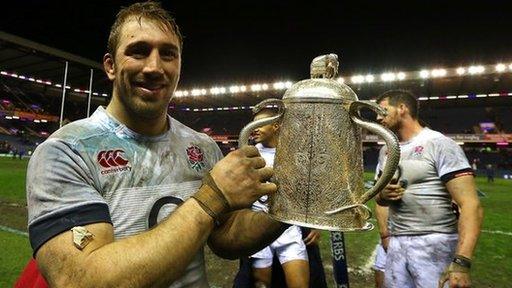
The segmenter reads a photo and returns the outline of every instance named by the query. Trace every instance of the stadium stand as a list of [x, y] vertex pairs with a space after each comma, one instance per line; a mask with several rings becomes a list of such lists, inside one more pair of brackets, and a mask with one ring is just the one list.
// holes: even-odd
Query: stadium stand
[[[16, 150], [31, 151], [61, 125], [62, 88], [66, 62], [69, 63], [62, 123], [87, 117], [88, 96], [92, 99], [89, 111], [93, 111], [100, 105], [107, 105], [111, 86], [99, 63], [24, 39], [0, 31], [0, 155]], [[468, 67], [441, 73], [439, 69], [419, 72], [421, 76], [410, 76], [400, 80], [395, 79], [400, 73], [383, 73], [379, 82], [364, 76], [343, 77], [345, 82], [357, 93], [360, 99], [371, 99], [389, 89], [407, 89], [419, 96], [422, 113], [420, 117], [431, 127], [449, 135], [462, 145], [469, 159], [477, 164], [478, 172], [489, 163], [496, 165], [498, 171], [512, 171], [512, 147], [508, 146], [512, 139], [511, 129], [512, 117], [512, 64], [503, 67], [491, 65]], [[206, 133], [216, 140], [224, 153], [236, 148], [239, 131], [252, 119], [250, 107], [267, 98], [281, 98], [285, 90], [292, 82], [278, 82], [278, 83], [217, 86], [206, 88], [179, 89], [169, 109], [171, 114], [180, 121], [195, 129]], [[376, 162], [380, 140], [367, 134], [363, 145], [366, 169], [373, 169]], [[419, 71], [408, 71], [402, 75], [417, 75]], [[371, 119], [374, 115], [363, 111], [363, 116]], [[92, 77], [93, 91], [87, 91]], [[461, 74], [460, 69], [466, 69]]]

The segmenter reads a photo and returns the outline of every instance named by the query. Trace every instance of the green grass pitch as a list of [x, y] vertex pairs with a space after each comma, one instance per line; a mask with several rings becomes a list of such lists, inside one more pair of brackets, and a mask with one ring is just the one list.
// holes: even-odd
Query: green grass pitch
[[[475, 255], [474, 264], [472, 274], [473, 287], [511, 287], [512, 269], [512, 180], [496, 179], [494, 183], [488, 184], [485, 178], [477, 177], [477, 187], [487, 195], [481, 199], [485, 212], [485, 216], [481, 234]], [[11, 287], [31, 255], [28, 239], [25, 235], [13, 232], [10, 228], [19, 231], [26, 232], [26, 218], [25, 179], [27, 160], [23, 160], [0, 157], [0, 228], [0, 287]], [[361, 233], [346, 233], [346, 247], [350, 270], [350, 277], [351, 287], [373, 287], [372, 273], [365, 269], [379, 237], [375, 228], [373, 231]], [[233, 277], [237, 269], [238, 262], [220, 259], [207, 251], [208, 277], [213, 287], [231, 287]], [[330, 287], [334, 287], [332, 279], [332, 270], [328, 234], [324, 232], [321, 242], [321, 251]], [[374, 205], [371, 200], [370, 207]], [[366, 175], [371, 178], [371, 173]]]

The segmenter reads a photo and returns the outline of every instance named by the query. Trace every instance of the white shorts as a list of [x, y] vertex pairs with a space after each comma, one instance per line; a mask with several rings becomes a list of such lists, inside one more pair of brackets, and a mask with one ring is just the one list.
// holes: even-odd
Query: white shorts
[[296, 226], [291, 226], [286, 230], [273, 242], [268, 246], [261, 250], [251, 256], [254, 269], [255, 268], [267, 268], [272, 266], [274, 253], [277, 256], [281, 264], [294, 260], [301, 260], [308, 261], [308, 258], [305, 244], [302, 238], [302, 234], [300, 228]]
[[409, 236], [391, 236], [387, 254], [385, 277], [385, 287], [390, 288], [406, 288], [410, 287], [425, 288], [438, 287], [438, 282], [441, 275], [453, 259], [458, 240], [458, 235], [454, 234], [432, 233], [432, 234]]
[[377, 243], [376, 249], [377, 251], [373, 268], [375, 270], [383, 272], [385, 271], [386, 257], [386, 253], [381, 243], [379, 243], [378, 245]]

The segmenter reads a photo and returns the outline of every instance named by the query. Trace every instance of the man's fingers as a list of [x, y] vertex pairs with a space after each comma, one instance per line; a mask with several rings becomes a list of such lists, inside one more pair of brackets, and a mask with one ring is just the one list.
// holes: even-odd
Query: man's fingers
[[386, 189], [392, 190], [401, 189], [399, 188], [404, 189], [398, 184], [388, 184], [386, 187]]
[[468, 273], [463, 273], [453, 272], [449, 274], [449, 286], [450, 288], [454, 287], [459, 288], [470, 288], [471, 286], [471, 282]]
[[273, 174], [273, 168], [271, 167], [263, 167], [265, 168], [258, 169], [258, 171], [260, 175], [260, 179], [262, 182], [265, 181], [269, 181]]
[[388, 198], [391, 200], [397, 200], [401, 199], [403, 195], [401, 194], [391, 194], [393, 195], [389, 195]]
[[264, 183], [260, 184], [260, 185], [259, 189], [258, 189], [261, 194], [261, 196], [275, 193], [277, 190], [277, 185], [273, 183], [269, 182], [268, 183]]
[[318, 233], [311, 231], [308, 235], [304, 240], [305, 244], [308, 245], [314, 244], [319, 238], [320, 237]]
[[253, 162], [253, 166], [256, 170], [257, 169], [265, 167], [266, 163], [263, 157], [253, 157], [255, 158], [251, 158], [251, 161]]
[[449, 278], [449, 273], [445, 272], [444, 271], [441, 277], [440, 276], [438, 288], [443, 288], [444, 285]]
[[384, 197], [382, 198], [389, 200], [398, 200], [402, 198], [403, 194], [403, 192], [395, 191], [385, 191], [387, 192], [383, 194]]
[[247, 157], [259, 157], [260, 155], [259, 151], [258, 150], [255, 146], [248, 145], [244, 145], [238, 150], [241, 151]]
[[405, 192], [405, 189], [400, 187], [396, 187], [398, 188], [387, 188], [384, 190], [388, 193], [401, 193]]

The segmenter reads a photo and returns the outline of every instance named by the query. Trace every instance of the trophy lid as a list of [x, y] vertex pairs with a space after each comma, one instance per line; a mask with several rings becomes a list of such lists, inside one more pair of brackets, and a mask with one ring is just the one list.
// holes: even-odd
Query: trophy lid
[[314, 58], [311, 64], [311, 79], [302, 80], [296, 83], [285, 92], [283, 99], [295, 100], [306, 99], [318, 99], [327, 100], [331, 99], [346, 100], [358, 100], [357, 96], [353, 90], [347, 85], [334, 80], [338, 73], [338, 65], [339, 67], [338, 56], [335, 54], [326, 54]]

